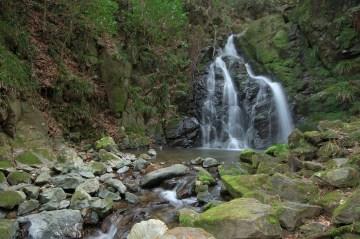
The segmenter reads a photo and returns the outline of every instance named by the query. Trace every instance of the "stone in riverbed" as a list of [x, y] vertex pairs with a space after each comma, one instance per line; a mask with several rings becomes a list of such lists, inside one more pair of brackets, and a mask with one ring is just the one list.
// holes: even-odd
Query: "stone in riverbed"
[[282, 226], [291, 231], [295, 230], [296, 228], [297, 227], [303, 223], [304, 219], [308, 219], [313, 218], [317, 216], [321, 213], [321, 207], [313, 205], [299, 203], [293, 202], [282, 202], [279, 211], [279, 220]]
[[24, 201], [25, 201], [26, 197], [24, 193], [16, 191], [4, 191], [0, 192], [0, 208], [11, 209], [18, 205]]
[[209, 158], [205, 158], [202, 164], [204, 168], [214, 167], [220, 165], [220, 164], [216, 159], [208, 157]]
[[200, 216], [194, 223], [196, 227], [200, 227], [213, 234], [218, 239], [232, 239], [273, 238], [281, 238], [281, 227], [270, 205], [263, 204], [252, 198], [239, 198], [210, 209], [200, 215]]
[[35, 181], [35, 184], [40, 185], [45, 184], [50, 182], [51, 178], [50, 171], [48, 170], [44, 171], [42, 171], [37, 177]]
[[191, 209], [187, 208], [184, 208], [180, 209], [178, 213], [179, 213], [179, 221], [181, 226], [192, 227], [194, 226], [194, 222], [199, 218], [200, 214], [197, 212]]
[[161, 220], [150, 219], [150, 220], [137, 223], [133, 226], [127, 238], [128, 239], [155, 239], [163, 235], [168, 229], [164, 222], [160, 221]]
[[140, 171], [145, 169], [150, 163], [147, 161], [141, 158], [138, 159], [133, 162], [133, 166], [135, 170]]
[[266, 186], [268, 191], [272, 194], [279, 195], [281, 199], [291, 201], [300, 202], [304, 203], [312, 200], [318, 196], [319, 190], [317, 186], [311, 181], [306, 179], [298, 178], [291, 178], [285, 175], [281, 174], [276, 174], [269, 178]]
[[51, 188], [49, 189], [45, 189], [40, 195], [40, 201], [41, 203], [54, 202], [59, 202], [65, 199], [66, 199], [66, 194], [62, 188]]
[[17, 214], [19, 215], [23, 215], [33, 211], [39, 207], [40, 205], [39, 201], [32, 199], [25, 201], [19, 205], [18, 212]]
[[333, 222], [336, 224], [350, 224], [352, 223], [360, 220], [360, 189], [356, 189], [353, 193], [349, 198], [345, 200], [345, 202], [336, 208], [333, 214]]
[[108, 214], [112, 209], [113, 205], [113, 200], [109, 198], [102, 199], [98, 198], [92, 198], [90, 202], [90, 208], [95, 211], [100, 218], [102, 218]]
[[108, 190], [104, 188], [100, 189], [100, 190], [98, 194], [99, 197], [104, 199], [105, 198], [109, 198], [113, 200], [113, 201], [117, 201], [121, 200], [121, 195], [120, 197], [119, 193], [115, 193]]
[[16, 221], [17, 220], [0, 219], [0, 238], [3, 239], [13, 239], [17, 238], [18, 224]]
[[125, 200], [130, 203], [133, 204], [137, 204], [139, 200], [137, 196], [135, 194], [128, 192], [126, 192], [125, 195]]
[[70, 174], [56, 176], [52, 178], [52, 182], [56, 187], [60, 187], [64, 189], [65, 190], [74, 190], [78, 186], [86, 180], [77, 174], [73, 173], [68, 173]]
[[125, 193], [127, 189], [125, 185], [119, 180], [117, 179], [111, 179], [113, 178], [109, 179], [105, 181], [106, 185], [110, 186], [117, 190], [119, 193], [123, 194]]
[[72, 209], [80, 209], [87, 208], [90, 206], [90, 202], [92, 198], [86, 191], [79, 189], [72, 195], [70, 207]]
[[100, 162], [93, 161], [90, 163], [90, 167], [92, 171], [95, 175], [102, 175], [106, 173], [106, 165], [104, 163]]
[[40, 191], [40, 187], [36, 186], [27, 186], [26, 188], [25, 186], [23, 190], [24, 192], [29, 198], [36, 199], [38, 198]]
[[99, 179], [92, 178], [94, 179], [88, 179], [84, 182], [79, 185], [76, 189], [76, 191], [79, 190], [83, 190], [88, 193], [90, 194], [94, 194], [95, 193], [99, 190], [100, 184], [98, 180]]
[[359, 183], [360, 176], [358, 171], [354, 168], [350, 167], [341, 167], [343, 168], [338, 168], [327, 171], [321, 172], [319, 172], [314, 175], [315, 179], [320, 179], [320, 183], [324, 182], [324, 183], [338, 188], [353, 187], [358, 185]]
[[31, 175], [29, 173], [18, 171], [14, 171], [16, 172], [12, 172], [7, 176], [7, 180], [10, 184], [11, 185], [16, 185], [21, 183], [25, 183], [27, 184], [31, 183]]
[[112, 150], [117, 149], [117, 145], [112, 137], [108, 136], [106, 137], [104, 137], [97, 141], [96, 140], [95, 146], [97, 150], [104, 149], [111, 151]]
[[61, 238], [82, 238], [82, 232], [83, 220], [80, 211], [68, 209], [63, 210], [49, 211], [45, 211], [37, 214], [33, 214], [18, 218], [17, 221], [21, 224], [29, 224], [30, 226], [28, 229], [29, 237], [38, 239]]
[[169, 167], [156, 170], [151, 172], [147, 174], [142, 178], [140, 183], [142, 187], [153, 187], [157, 185], [163, 181], [167, 179], [173, 178], [175, 177], [182, 176], [188, 173], [189, 171], [188, 167], [185, 166], [181, 164], [176, 164]]

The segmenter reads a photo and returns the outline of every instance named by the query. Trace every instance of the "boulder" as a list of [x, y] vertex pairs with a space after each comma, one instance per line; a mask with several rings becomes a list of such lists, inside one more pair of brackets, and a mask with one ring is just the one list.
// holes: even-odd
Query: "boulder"
[[86, 191], [80, 189], [76, 191], [75, 192], [72, 196], [70, 206], [71, 209], [78, 209], [78, 210], [82, 209], [87, 208], [90, 206], [90, 202], [92, 198]]
[[225, 187], [228, 191], [233, 197], [256, 197], [261, 195], [264, 190], [263, 186], [265, 185], [269, 177], [268, 175], [264, 174], [257, 174], [253, 175], [242, 175], [234, 176], [226, 175], [222, 177], [222, 180], [225, 186]]
[[100, 162], [93, 161], [90, 163], [90, 167], [92, 171], [95, 175], [102, 175], [106, 173], [106, 165], [104, 163]]
[[84, 182], [77, 186], [76, 191], [79, 190], [83, 190], [88, 193], [90, 194], [94, 194], [95, 193], [99, 190], [100, 184], [98, 180], [99, 179], [94, 178], [92, 179], [88, 179]]
[[193, 145], [196, 141], [199, 134], [200, 129], [200, 125], [197, 119], [193, 117], [183, 117], [185, 118], [175, 119], [170, 121], [165, 130], [165, 133], [168, 144], [171, 146], [189, 147]]
[[142, 178], [140, 183], [142, 187], [152, 187], [157, 185], [160, 183], [164, 180], [180, 176], [182, 176], [188, 173], [189, 169], [185, 166], [181, 164], [176, 164], [169, 167], [164, 168], [153, 171], [147, 174]]
[[23, 188], [23, 192], [30, 198], [33, 199], [37, 199], [39, 195], [40, 191], [40, 187], [36, 186], [27, 186]]
[[16, 206], [25, 201], [26, 197], [24, 193], [17, 191], [1, 191], [0, 194], [0, 208], [8, 209], [12, 209]]
[[40, 205], [39, 201], [32, 199], [25, 201], [19, 205], [18, 212], [17, 214], [20, 215], [20, 216], [31, 212], [38, 208], [39, 208]]
[[100, 149], [99, 153], [98, 155], [100, 160], [104, 162], [111, 161], [121, 161], [122, 159], [118, 156], [115, 154], [104, 149]]
[[10, 184], [11, 185], [16, 185], [22, 183], [28, 184], [31, 183], [31, 175], [29, 173], [18, 171], [14, 171], [16, 172], [12, 172], [7, 176], [7, 180]]
[[113, 178], [106, 180], [105, 183], [109, 186], [115, 189], [120, 193], [123, 194], [125, 193], [127, 189], [125, 185], [119, 180], [117, 179], [111, 179]]
[[200, 228], [181, 227], [177, 227], [170, 230], [169, 230], [163, 235], [157, 238], [158, 239], [185, 239], [183, 238], [190, 239], [215, 239], [215, 237], [208, 233], [204, 230]]
[[38, 239], [61, 238], [82, 238], [82, 232], [83, 220], [80, 211], [68, 209], [63, 210], [49, 211], [45, 211], [37, 214], [33, 214], [18, 218], [17, 221], [21, 224], [29, 224], [28, 233], [29, 237]]
[[56, 187], [60, 187], [64, 189], [65, 190], [75, 190], [77, 186], [78, 186], [86, 180], [77, 174], [73, 173], [68, 173], [70, 174], [56, 176], [52, 178], [52, 182]]
[[105, 137], [104, 137], [95, 142], [95, 148], [98, 150], [103, 149], [111, 151], [111, 150], [116, 149], [117, 149], [117, 146], [113, 138], [109, 136]]
[[59, 202], [65, 199], [66, 199], [66, 194], [62, 188], [49, 188], [49, 189], [42, 190], [44, 191], [40, 194], [40, 201], [41, 203], [54, 202]]
[[133, 166], [135, 170], [140, 171], [145, 169], [150, 163], [144, 159], [140, 158], [138, 159], [133, 162]]
[[279, 220], [281, 225], [285, 228], [291, 231], [295, 230], [295, 229], [303, 223], [305, 219], [313, 218], [317, 216], [321, 213], [321, 207], [313, 205], [293, 202], [286, 201], [288, 202], [282, 202], [279, 211]]
[[0, 219], [0, 238], [3, 239], [16, 239], [17, 237], [18, 227], [19, 229], [18, 222], [17, 224], [16, 220]]
[[112, 192], [108, 190], [105, 188], [101, 188], [98, 194], [99, 197], [105, 199], [105, 198], [109, 198], [113, 200], [113, 201], [117, 201], [121, 200], [121, 197], [119, 193]]
[[204, 168], [214, 167], [219, 165], [220, 164], [217, 160], [213, 158], [208, 157], [204, 159], [202, 164]]
[[198, 167], [195, 169], [198, 171], [197, 176], [197, 180], [201, 182], [202, 184], [211, 185], [215, 184], [216, 182], [215, 178], [205, 169]]
[[200, 227], [213, 234], [218, 239], [235, 239], [276, 238], [280, 238], [281, 232], [281, 228], [277, 219], [273, 213], [270, 205], [263, 204], [252, 198], [239, 198], [210, 209], [200, 215], [199, 219], [194, 222], [195, 226]]
[[326, 171], [316, 173], [314, 176], [315, 180], [319, 179], [320, 184], [321, 183], [330, 185], [334, 187], [340, 188], [353, 187], [358, 185], [359, 183], [360, 176], [359, 172], [355, 168], [349, 167], [341, 167], [343, 168], [338, 168]]
[[150, 220], [137, 223], [133, 226], [127, 238], [128, 239], [157, 239], [158, 237], [163, 235], [168, 229], [166, 225], [161, 221], [160, 220], [150, 219]]
[[99, 198], [93, 198], [90, 202], [90, 207], [92, 210], [96, 212], [99, 217], [102, 218], [108, 214], [112, 209], [113, 205], [113, 200], [110, 198], [101, 199]]
[[319, 190], [315, 184], [310, 180], [299, 178], [291, 178], [282, 174], [276, 174], [269, 178], [266, 186], [269, 193], [280, 196], [281, 199], [286, 200], [298, 202], [307, 202], [312, 200], [318, 196]]
[[49, 170], [44, 170], [46, 171], [42, 171], [37, 177], [35, 181], [35, 184], [40, 185], [48, 183], [51, 181], [51, 177], [50, 172]]
[[192, 227], [194, 226], [194, 222], [199, 218], [200, 214], [197, 212], [191, 209], [187, 208], [184, 208], [180, 209], [178, 213], [179, 213], [179, 222], [181, 226]]
[[336, 224], [350, 224], [352, 223], [360, 220], [360, 189], [356, 189], [353, 193], [349, 198], [345, 200], [345, 202], [336, 208], [333, 214], [333, 222]]

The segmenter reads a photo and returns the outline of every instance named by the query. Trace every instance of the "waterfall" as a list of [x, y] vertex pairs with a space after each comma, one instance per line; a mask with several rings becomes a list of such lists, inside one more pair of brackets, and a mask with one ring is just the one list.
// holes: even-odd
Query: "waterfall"
[[[293, 128], [292, 118], [289, 109], [286, 96], [280, 83], [274, 82], [269, 78], [264, 76], [256, 76], [253, 72], [251, 67], [237, 52], [234, 42], [234, 37], [232, 34], [227, 40], [226, 44], [214, 61], [210, 64], [206, 80], [206, 96], [201, 109], [201, 125], [202, 141], [203, 147], [209, 148], [238, 149], [252, 147], [252, 141], [260, 136], [256, 135], [256, 129], [255, 118], [259, 113], [257, 107], [265, 103], [269, 104], [267, 115], [268, 123], [272, 121], [272, 105], [276, 112], [276, 128], [269, 123], [267, 131], [270, 136], [272, 143], [285, 143]], [[239, 100], [239, 91], [234, 81], [232, 71], [228, 68], [233, 64], [239, 64], [245, 68], [248, 84], [253, 83], [257, 84], [258, 89], [256, 99], [251, 106]], [[245, 90], [244, 95], [251, 94]], [[269, 99], [268, 89], [271, 93]]]

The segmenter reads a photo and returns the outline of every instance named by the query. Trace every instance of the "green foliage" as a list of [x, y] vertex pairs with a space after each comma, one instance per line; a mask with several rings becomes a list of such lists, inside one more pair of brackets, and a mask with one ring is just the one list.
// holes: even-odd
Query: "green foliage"
[[26, 63], [22, 61], [15, 55], [3, 46], [0, 41], [0, 84], [19, 90], [24, 90], [32, 88], [36, 85], [30, 80], [30, 68]]
[[354, 102], [357, 98], [360, 92], [360, 91], [357, 87], [352, 85], [350, 82], [345, 81], [341, 81], [335, 84], [334, 84], [325, 90], [326, 94], [330, 96], [335, 96], [338, 101], [340, 101], [340, 103], [349, 103]]
[[110, 0], [86, 0], [84, 3], [83, 18], [84, 16], [84, 24], [87, 25], [97, 33], [100, 34], [105, 32], [114, 35], [117, 33], [117, 29], [118, 25], [114, 14], [118, 11], [118, 5], [116, 1]]
[[148, 37], [153, 41], [158, 43], [173, 39], [173, 37], [181, 36], [186, 25], [187, 21], [187, 17], [183, 9], [182, 1], [178, 0], [154, 0], [150, 1], [136, 0], [131, 0], [132, 11], [127, 16], [127, 24], [129, 32], [134, 32], [134, 30]]

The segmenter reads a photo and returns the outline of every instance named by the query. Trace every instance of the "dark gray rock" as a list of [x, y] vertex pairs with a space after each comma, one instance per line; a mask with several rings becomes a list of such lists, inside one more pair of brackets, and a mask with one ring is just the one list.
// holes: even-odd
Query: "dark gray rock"
[[17, 221], [21, 224], [29, 224], [28, 233], [30, 238], [42, 239], [57, 238], [82, 238], [82, 234], [83, 220], [80, 211], [76, 210], [66, 209], [65, 210], [49, 211], [45, 211], [37, 214], [33, 214], [26, 216], [18, 218]]
[[167, 126], [165, 130], [166, 139], [168, 144], [171, 146], [190, 147], [194, 145], [199, 135], [200, 129], [200, 125], [197, 119], [193, 117], [184, 117], [184, 118], [172, 120]]
[[188, 167], [185, 166], [181, 164], [176, 164], [169, 167], [156, 170], [151, 172], [147, 174], [142, 178], [140, 183], [142, 187], [153, 187], [157, 185], [163, 181], [167, 179], [173, 178], [175, 177], [182, 176], [188, 173], [189, 171]]

